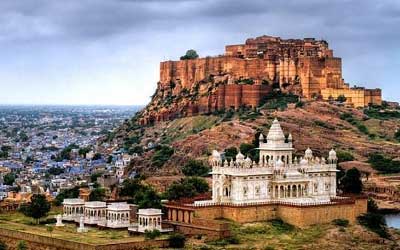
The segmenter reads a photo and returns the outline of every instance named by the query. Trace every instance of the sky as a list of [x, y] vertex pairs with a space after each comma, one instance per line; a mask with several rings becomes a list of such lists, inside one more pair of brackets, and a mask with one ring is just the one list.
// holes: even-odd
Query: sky
[[344, 79], [353, 85], [382, 88], [384, 100], [400, 101], [400, 0], [287, 0], [283, 1], [255, 0], [71, 0], [64, 1], [45, 0], [0, 0], [0, 104], [93, 104], [142, 105], [149, 101], [159, 79], [159, 61], [176, 60], [189, 49], [195, 49], [201, 57], [223, 54], [225, 45], [243, 43], [247, 38], [265, 35], [279, 36], [283, 38], [298, 38], [311, 37], [327, 40], [335, 55], [342, 58]]

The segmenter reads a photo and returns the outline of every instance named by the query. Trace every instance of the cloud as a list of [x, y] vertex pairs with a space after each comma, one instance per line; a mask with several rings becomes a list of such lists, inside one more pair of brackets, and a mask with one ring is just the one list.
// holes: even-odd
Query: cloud
[[[44, 0], [1, 0], [0, 5], [0, 49], [2, 53], [0, 60], [0, 80], [7, 79], [11, 86], [25, 86], [27, 81], [42, 87], [44, 93], [49, 85], [57, 88], [63, 81], [62, 90], [68, 87], [66, 78], [74, 82], [71, 86], [85, 85], [89, 89], [95, 85], [122, 86], [125, 93], [132, 91], [136, 88], [143, 88], [146, 96], [150, 96], [157, 80], [158, 61], [177, 58], [187, 49], [194, 48], [205, 55], [213, 55], [223, 53], [224, 44], [241, 43], [247, 38], [265, 34], [291, 38], [313, 37], [326, 39], [334, 50], [336, 55], [343, 58], [343, 64], [346, 80], [365, 83], [370, 87], [380, 83], [385, 95], [392, 99], [400, 99], [396, 76], [396, 62], [400, 61], [400, 34], [397, 30], [400, 25], [400, 2], [396, 0], [334, 0], [330, 1], [306, 0], [267, 1], [263, 0], [73, 0], [64, 1]], [[114, 78], [106, 77], [104, 71], [113, 71]], [[79, 90], [71, 88], [71, 96]], [[20, 80], [21, 71], [26, 78]], [[91, 79], [95, 79], [96, 83], [87, 83]], [[0, 94], [0, 99], [10, 97]], [[115, 72], [125, 76], [119, 78]], [[79, 69], [91, 68], [86, 72]], [[139, 97], [135, 96], [131, 101], [133, 102]], [[93, 98], [88, 94], [87, 101]], [[101, 99], [100, 93], [95, 100]], [[103, 72], [95, 72], [99, 68]], [[91, 74], [89, 78], [84, 74]]]

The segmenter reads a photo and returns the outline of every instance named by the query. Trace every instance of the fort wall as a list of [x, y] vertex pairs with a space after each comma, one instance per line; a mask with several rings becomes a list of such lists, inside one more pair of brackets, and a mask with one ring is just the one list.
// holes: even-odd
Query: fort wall
[[356, 107], [366, 106], [370, 104], [381, 104], [381, 93], [379, 89], [374, 90], [364, 89], [357, 90], [351, 89], [344, 82], [342, 75], [342, 59], [335, 56], [325, 40], [316, 40], [312, 38], [298, 39], [282, 39], [278, 37], [262, 36], [252, 39], [247, 39], [244, 44], [226, 46], [224, 54], [219, 56], [175, 61], [160, 62], [160, 78], [155, 95], [143, 113], [141, 123], [145, 124], [169, 120], [182, 117], [213, 112], [217, 110], [237, 109], [242, 106], [258, 106], [263, 98], [266, 98], [273, 87], [279, 87], [284, 92], [289, 92], [310, 100], [322, 96], [326, 101], [329, 96], [335, 97], [343, 94], [348, 98], [348, 102]]

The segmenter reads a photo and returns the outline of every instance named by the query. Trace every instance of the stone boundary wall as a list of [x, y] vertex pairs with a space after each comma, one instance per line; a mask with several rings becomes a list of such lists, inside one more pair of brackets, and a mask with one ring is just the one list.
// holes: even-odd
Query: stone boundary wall
[[[317, 204], [303, 205], [287, 203], [272, 203], [240, 205], [219, 204], [199, 206], [192, 206], [189, 204], [181, 204], [182, 209], [194, 208], [194, 218], [214, 219], [223, 218], [232, 220], [241, 223], [264, 221], [280, 218], [286, 222], [292, 224], [297, 227], [303, 228], [311, 225], [318, 224], [329, 223], [335, 219], [346, 219], [353, 223], [355, 222], [357, 217], [363, 213], [367, 213], [367, 198], [362, 197], [357, 198], [335, 199], [335, 201], [325, 204]], [[176, 208], [180, 208], [177, 203], [167, 204], [167, 207]], [[190, 224], [195, 227], [195, 219]], [[202, 227], [202, 225], [197, 226]]]
[[46, 236], [39, 235], [23, 232], [1, 228], [0, 229], [0, 239], [4, 240], [7, 245], [9, 250], [15, 250], [17, 243], [21, 240], [27, 241], [26, 242], [29, 250], [96, 250], [124, 250], [143, 249], [151, 247], [157, 247], [159, 248], [168, 247], [168, 240], [151, 240], [136, 242], [118, 243], [95, 245], [64, 240], [60, 239], [53, 238]]

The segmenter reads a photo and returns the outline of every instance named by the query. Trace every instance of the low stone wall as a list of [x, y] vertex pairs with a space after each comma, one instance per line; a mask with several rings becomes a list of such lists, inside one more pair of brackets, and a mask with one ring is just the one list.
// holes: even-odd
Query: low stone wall
[[162, 248], [168, 246], [168, 240], [152, 240], [139, 242], [119, 243], [96, 245], [82, 243], [70, 241], [43, 236], [29, 233], [6, 229], [0, 228], [0, 239], [4, 240], [7, 245], [9, 250], [14, 250], [19, 241], [24, 240], [27, 244], [29, 250], [97, 250], [128, 250], [149, 248], [154, 247]]
[[208, 238], [208, 240], [218, 239], [230, 236], [230, 232], [229, 223], [222, 221], [200, 218], [193, 218], [192, 223], [172, 222], [168, 223], [173, 226], [175, 230], [180, 232], [186, 235], [206, 235]]

